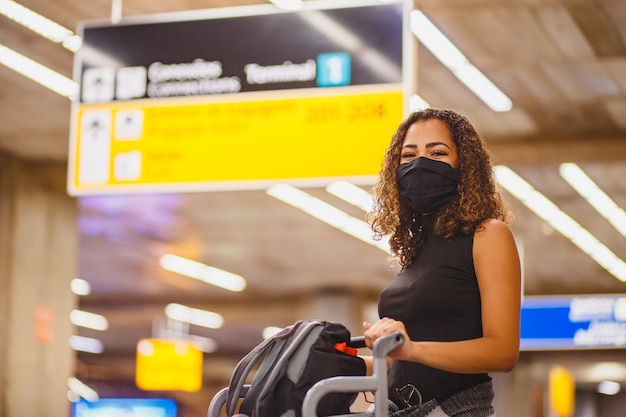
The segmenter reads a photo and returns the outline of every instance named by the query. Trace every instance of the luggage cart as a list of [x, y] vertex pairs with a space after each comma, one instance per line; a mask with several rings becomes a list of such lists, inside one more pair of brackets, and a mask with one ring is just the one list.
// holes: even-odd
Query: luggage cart
[[[352, 392], [374, 392], [375, 399], [373, 412], [363, 412], [337, 416], [335, 417], [388, 417], [387, 357], [390, 352], [403, 344], [404, 338], [401, 333], [396, 332], [377, 339], [373, 347], [373, 371], [371, 376], [338, 376], [325, 379], [318, 382], [309, 389], [304, 399], [302, 409], [302, 417], [327, 417], [316, 415], [317, 406], [324, 396], [330, 393], [337, 392], [347, 393]], [[208, 410], [207, 417], [219, 417], [228, 395], [228, 387], [220, 390], [211, 400]], [[363, 336], [350, 339], [349, 346], [362, 349], [365, 345]], [[250, 386], [245, 384], [238, 397], [245, 398]], [[236, 415], [243, 417], [245, 415]]]

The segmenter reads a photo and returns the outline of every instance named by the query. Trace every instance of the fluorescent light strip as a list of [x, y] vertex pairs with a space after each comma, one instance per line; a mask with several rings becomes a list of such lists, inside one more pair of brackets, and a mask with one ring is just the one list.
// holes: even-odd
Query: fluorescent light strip
[[165, 254], [160, 259], [160, 264], [164, 269], [181, 274], [230, 291], [237, 292], [242, 291], [246, 286], [246, 280], [240, 276], [208, 265], [171, 254]]
[[[185, 340], [191, 342], [199, 349], [206, 353], [214, 353], [218, 348], [217, 342], [213, 339], [188, 333], [188, 331], [176, 330], [168, 328], [169, 329], [161, 329], [158, 335], [158, 339], [175, 340]], [[148, 344], [140, 344], [140, 346], [145, 347], [151, 346], [150, 342], [145, 341]]]
[[217, 329], [222, 327], [224, 323], [223, 317], [217, 313], [193, 308], [179, 304], [172, 303], [165, 306], [165, 313], [168, 318], [179, 321], [199, 326], [213, 329]]
[[121, 21], [122, 17], [122, 0], [112, 0], [111, 10], [111, 23], [113, 24], [117, 24]]
[[469, 61], [439, 29], [419, 10], [412, 10], [410, 16], [410, 22], [411, 30], [415, 35], [445, 66], [451, 70], [456, 77], [493, 110], [498, 112], [509, 111], [512, 107], [512, 102], [507, 96], [474, 66]]
[[104, 316], [79, 310], [72, 310], [70, 314], [70, 319], [71, 323], [77, 326], [82, 327], [88, 328], [99, 331], [104, 331], [108, 329], [108, 320]]
[[74, 377], [70, 377], [68, 380], [68, 386], [70, 390], [79, 396], [89, 401], [95, 401], [99, 400], [99, 396], [97, 392], [85, 384], [81, 381]]
[[97, 339], [74, 335], [70, 337], [69, 342], [70, 346], [73, 350], [80, 351], [97, 354], [103, 353], [104, 349], [101, 341]]
[[74, 52], [79, 48], [82, 42], [81, 38], [75, 35], [72, 31], [45, 17], [11, 0], [0, 0], [0, 14], [4, 15], [34, 32], [56, 43], [60, 43], [67, 49]]
[[329, 204], [307, 193], [287, 184], [277, 184], [267, 189], [267, 194], [275, 198], [295, 207], [316, 218], [362, 241], [389, 253], [389, 248], [387, 239], [383, 239], [379, 241], [372, 239], [372, 232], [370, 226], [364, 221], [357, 219]]
[[270, 2], [279, 8], [285, 10], [297, 10], [301, 8], [302, 6], [302, 1], [300, 0], [269, 0]]
[[71, 290], [74, 294], [83, 296], [88, 295], [91, 293], [91, 287], [89, 283], [85, 280], [78, 278], [76, 278], [71, 281]]
[[500, 184], [541, 218], [566, 237], [610, 273], [622, 281], [626, 282], [626, 263], [616, 255], [589, 232], [569, 216], [558, 208], [555, 204], [544, 196], [512, 170], [505, 166], [495, 166], [495, 172], [496, 178]]
[[412, 112], [429, 108], [430, 104], [424, 100], [421, 96], [414, 94], [409, 99], [409, 111]]
[[626, 238], [626, 212], [615, 203], [578, 165], [571, 163], [564, 163], [559, 166], [559, 171], [562, 177], [601, 215], [606, 219]]
[[270, 336], [271, 337], [281, 331], [283, 328], [275, 326], [268, 326], [263, 329], [262, 334], [262, 338], [267, 340]]
[[621, 385], [619, 382], [611, 381], [602, 381], [598, 384], [597, 391], [598, 393], [606, 395], [614, 395], [618, 394], [621, 390]]
[[345, 201], [367, 212], [371, 211], [373, 206], [373, 199], [371, 194], [359, 187], [347, 181], [337, 181], [329, 184], [326, 188], [328, 192]]
[[218, 347], [217, 342], [213, 339], [201, 336], [195, 335], [188, 335], [189, 340], [195, 344], [197, 348], [201, 350], [206, 353], [212, 353], [217, 351]]
[[59, 94], [69, 98], [74, 98], [78, 92], [78, 86], [76, 82], [46, 67], [31, 59], [24, 56], [1, 44], [0, 45], [0, 63], [27, 77], [49, 89]]

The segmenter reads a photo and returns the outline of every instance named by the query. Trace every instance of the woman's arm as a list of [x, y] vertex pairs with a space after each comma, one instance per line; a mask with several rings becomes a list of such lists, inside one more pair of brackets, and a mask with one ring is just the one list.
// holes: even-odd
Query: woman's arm
[[366, 367], [366, 374], [367, 376], [371, 376], [373, 373], [373, 356], [359, 356], [364, 360]]
[[[366, 367], [366, 375], [369, 376], [373, 374], [373, 356], [367, 356], [359, 355], [360, 358], [364, 360]], [[387, 364], [388, 368], [391, 365], [392, 359], [388, 357], [387, 360]]]
[[477, 373], [510, 371], [516, 363], [519, 350], [519, 322], [521, 295], [521, 277], [519, 257], [511, 230], [504, 222], [490, 218], [475, 235], [473, 250], [475, 268], [481, 295], [483, 337], [475, 339], [455, 342], [409, 342], [403, 323], [385, 317], [373, 324], [365, 323], [365, 336], [366, 344], [371, 347], [377, 338], [395, 331], [404, 332], [406, 342], [389, 356], [395, 359], [418, 362], [434, 368], [457, 373]]

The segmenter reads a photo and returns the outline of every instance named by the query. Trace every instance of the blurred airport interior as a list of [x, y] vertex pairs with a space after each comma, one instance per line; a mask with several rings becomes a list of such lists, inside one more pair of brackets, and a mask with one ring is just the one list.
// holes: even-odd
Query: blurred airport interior
[[469, 117], [491, 149], [498, 181], [515, 217], [512, 227], [523, 264], [523, 301], [520, 357], [513, 372], [493, 374], [499, 417], [621, 417], [626, 407], [626, 0], [411, 0], [275, 0], [59, 0], [54, 2], [0, 0], [0, 283], [0, 417], [91, 417], [138, 409], [151, 410], [161, 417], [204, 417], [210, 400], [226, 384], [237, 361], [274, 331], [305, 318], [340, 321], [359, 336], [363, 319], [376, 319], [378, 295], [399, 269], [389, 263], [387, 242], [373, 240], [365, 219], [383, 153], [397, 124], [410, 110], [426, 107], [451, 108]]

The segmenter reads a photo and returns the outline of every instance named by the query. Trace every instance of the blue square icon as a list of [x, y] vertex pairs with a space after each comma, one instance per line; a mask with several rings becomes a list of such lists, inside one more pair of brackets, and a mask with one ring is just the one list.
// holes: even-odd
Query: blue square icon
[[318, 55], [317, 60], [317, 85], [321, 87], [349, 85], [351, 80], [351, 58], [349, 54], [344, 52], [340, 52], [338, 53], [327, 53]]

